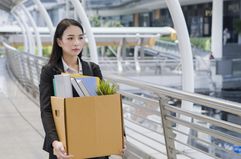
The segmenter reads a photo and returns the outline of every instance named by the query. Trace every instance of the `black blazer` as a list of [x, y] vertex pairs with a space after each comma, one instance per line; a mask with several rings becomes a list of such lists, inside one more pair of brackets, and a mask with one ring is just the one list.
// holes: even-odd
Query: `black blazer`
[[[40, 77], [40, 83], [39, 87], [40, 97], [40, 106], [42, 123], [45, 131], [45, 136], [43, 148], [46, 151], [50, 153], [54, 153], [53, 152], [52, 142], [55, 140], [59, 140], [53, 118], [52, 113], [50, 97], [54, 95], [53, 85], [53, 81], [54, 75], [63, 73], [64, 69], [63, 64], [61, 59], [56, 65], [57, 66], [51, 66], [48, 64], [44, 66], [43, 66]], [[98, 78], [102, 79], [102, 74], [98, 65], [94, 63], [90, 62], [90, 66], [86, 61], [80, 60], [82, 65], [83, 74], [86, 75], [100, 77]], [[91, 72], [90, 68], [91, 69], [93, 70]], [[76, 94], [76, 92], [73, 93]]]

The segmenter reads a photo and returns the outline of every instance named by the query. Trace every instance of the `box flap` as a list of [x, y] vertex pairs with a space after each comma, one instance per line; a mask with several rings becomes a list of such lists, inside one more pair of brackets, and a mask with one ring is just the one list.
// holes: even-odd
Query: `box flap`
[[65, 107], [64, 108], [65, 104], [65, 99], [60, 97], [56, 97], [52, 96], [51, 99], [52, 111], [57, 132], [58, 132], [58, 136], [60, 141], [62, 142], [65, 148], [67, 148], [66, 134], [65, 117], [65, 109], [64, 111]]

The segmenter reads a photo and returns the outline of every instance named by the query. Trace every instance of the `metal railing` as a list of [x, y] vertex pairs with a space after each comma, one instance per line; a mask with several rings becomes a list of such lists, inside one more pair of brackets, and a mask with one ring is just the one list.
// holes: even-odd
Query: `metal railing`
[[171, 53], [177, 56], [178, 57], [180, 57], [178, 45], [177, 43], [160, 40], [158, 40], [157, 39], [156, 44], [154, 48], [157, 50], [165, 52]]
[[137, 71], [136, 66], [136, 60], [132, 58], [128, 58], [124, 59], [119, 62], [123, 70], [120, 73], [118, 70], [118, 64], [117, 59], [110, 59], [104, 58], [106, 59], [101, 59], [99, 62], [101, 68], [103, 72], [114, 73], [114, 74], [119, 73], [117, 74], [134, 75], [170, 75], [170, 74], [174, 75], [178, 75], [180, 73], [176, 73], [176, 69], [180, 64], [180, 60], [167, 60], [155, 58], [148, 58], [138, 59], [138, 63], [140, 67], [140, 71]]
[[[178, 48], [178, 43], [165, 41], [163, 40], [158, 40], [157, 39], [156, 44], [153, 48], [154, 49], [165, 55], [166, 54], [168, 56], [173, 56], [173, 58], [178, 58], [176, 59], [180, 58], [179, 47]], [[192, 51], [194, 56], [201, 56], [208, 55], [208, 52], [203, 50], [204, 49], [197, 48], [196, 46], [192, 45]]]
[[[124, 121], [127, 138], [127, 149], [125, 155], [126, 158], [141, 158], [145, 159], [158, 158], [181, 159], [185, 158], [207, 159], [211, 158], [222, 159], [237, 159], [241, 158], [240, 152], [241, 140], [241, 126], [237, 124], [222, 120], [217, 116], [218, 112], [223, 111], [231, 114], [239, 120], [241, 116], [241, 104], [211, 97], [158, 86], [147, 83], [129, 79], [118, 76], [105, 74], [104, 78], [118, 84], [119, 90], [123, 97], [123, 103]], [[26, 53], [22, 53], [5, 46], [8, 67], [17, 80], [29, 93], [33, 95], [36, 101], [38, 101], [38, 88], [40, 71], [42, 66], [46, 63], [47, 59], [34, 56]], [[189, 101], [195, 105], [188, 110], [181, 109], [181, 101]], [[210, 115], [208, 110], [214, 110], [217, 114]], [[193, 108], [203, 108], [200, 112]]]

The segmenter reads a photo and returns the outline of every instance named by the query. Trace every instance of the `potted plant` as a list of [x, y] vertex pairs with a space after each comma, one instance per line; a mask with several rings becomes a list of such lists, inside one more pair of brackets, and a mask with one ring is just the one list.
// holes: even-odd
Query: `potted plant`
[[241, 44], [241, 19], [237, 20], [234, 22], [234, 28], [235, 30], [238, 34], [238, 43]]
[[111, 95], [116, 93], [118, 88], [119, 87], [115, 84], [108, 81], [102, 80], [97, 87], [97, 95]]

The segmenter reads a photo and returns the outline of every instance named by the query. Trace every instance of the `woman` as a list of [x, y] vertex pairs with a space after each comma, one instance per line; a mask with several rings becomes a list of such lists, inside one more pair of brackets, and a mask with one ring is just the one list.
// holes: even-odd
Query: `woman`
[[[57, 26], [55, 32], [52, 51], [48, 64], [43, 67], [41, 72], [39, 89], [40, 91], [40, 99], [41, 117], [46, 136], [45, 137], [43, 149], [49, 153], [49, 159], [68, 159], [73, 156], [66, 154], [63, 144], [59, 141], [54, 122], [52, 114], [51, 104], [50, 97], [54, 95], [53, 85], [53, 81], [54, 75], [59, 74], [63, 72], [74, 73], [81, 73], [85, 75], [96, 76], [102, 79], [102, 75], [99, 66], [93, 63], [89, 64], [81, 59], [82, 51], [85, 44], [83, 28], [80, 23], [72, 19], [63, 19]], [[109, 157], [99, 157], [98, 159], [106, 159]], [[76, 92], [73, 93], [76, 95]]]

